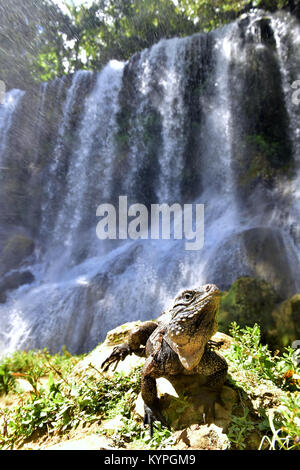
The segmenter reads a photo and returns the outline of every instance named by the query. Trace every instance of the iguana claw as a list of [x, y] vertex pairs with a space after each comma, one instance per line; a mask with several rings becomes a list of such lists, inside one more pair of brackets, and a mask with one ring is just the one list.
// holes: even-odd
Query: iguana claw
[[149, 433], [151, 438], [153, 435], [153, 422], [158, 421], [165, 425], [165, 421], [161, 414], [161, 413], [157, 407], [158, 406], [151, 406], [151, 409], [148, 405], [144, 404], [144, 412], [145, 410], [144, 419], [144, 425], [149, 425]]
[[224, 341], [220, 341], [208, 340], [207, 345], [209, 346], [207, 347], [219, 349], [224, 345]]
[[106, 360], [102, 363], [101, 368], [105, 371], [107, 371], [110, 366], [114, 363], [115, 363], [114, 369], [112, 370], [115, 370], [120, 360], [124, 360], [131, 352], [129, 346], [126, 344], [121, 344], [123, 345], [116, 346]]

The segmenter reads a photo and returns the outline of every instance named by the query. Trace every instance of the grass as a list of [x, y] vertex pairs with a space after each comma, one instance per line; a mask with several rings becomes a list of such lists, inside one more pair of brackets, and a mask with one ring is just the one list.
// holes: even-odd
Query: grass
[[[80, 426], [94, 423], [99, 424], [97, 432], [108, 436], [116, 447], [159, 449], [175, 444], [172, 431], [159, 423], [155, 425], [152, 439], [134, 412], [136, 399], [140, 390], [141, 368], [139, 367], [126, 375], [115, 372], [110, 379], [92, 366], [94, 375], [79, 380], [70, 373], [81, 357], [71, 355], [65, 349], [62, 354], [50, 355], [46, 350], [41, 351], [18, 352], [0, 361], [0, 394], [14, 395], [19, 404], [12, 408], [0, 408], [0, 449], [21, 448], [25, 441], [31, 441], [40, 436], [63, 436]], [[288, 347], [282, 354], [269, 352], [268, 347], [260, 343], [260, 330], [258, 325], [241, 329], [236, 324], [232, 324], [231, 334], [234, 340], [230, 348], [221, 352], [226, 357], [229, 367], [228, 380], [231, 386], [237, 390], [240, 397], [239, 403], [232, 413], [232, 420], [227, 434], [233, 449], [248, 449], [250, 437], [255, 433], [261, 438], [256, 448], [281, 449], [300, 449], [300, 372], [295, 359], [295, 351]], [[280, 391], [280, 405], [275, 407], [267, 404], [254, 410], [251, 399], [259, 393], [260, 387], [265, 387], [270, 397], [274, 392]], [[116, 429], [101, 428], [101, 422], [115, 417], [122, 417]], [[18, 380], [20, 376], [31, 384], [32, 391], [25, 393], [18, 388]], [[40, 377], [44, 378], [42, 387]]]
[[269, 350], [267, 345], [262, 345], [260, 341], [260, 327], [256, 324], [253, 328], [247, 327], [242, 329], [234, 322], [229, 333], [235, 340], [229, 349], [223, 353], [229, 363], [229, 372], [231, 385], [238, 389], [241, 397], [241, 404], [246, 398], [257, 394], [263, 387], [270, 395], [270, 403], [273, 397], [279, 396], [280, 406], [269, 408], [261, 408], [256, 411], [254, 420], [250, 418], [247, 406], [243, 405], [243, 416], [232, 416], [232, 421], [229, 430], [229, 436], [234, 448], [242, 449], [246, 447], [247, 438], [251, 431], [264, 432], [259, 448], [280, 449], [300, 449], [300, 370], [295, 355], [295, 350], [288, 346], [280, 356], [277, 350], [273, 353]]
[[0, 395], [17, 391], [17, 378], [23, 378], [29, 382], [37, 395], [38, 391], [38, 384], [41, 377], [48, 376], [51, 371], [56, 377], [60, 377], [63, 375], [68, 375], [73, 368], [82, 357], [83, 356], [73, 356], [63, 347], [61, 354], [50, 355], [47, 349], [40, 351], [32, 351], [26, 352], [22, 351], [18, 351], [2, 359], [0, 363]]

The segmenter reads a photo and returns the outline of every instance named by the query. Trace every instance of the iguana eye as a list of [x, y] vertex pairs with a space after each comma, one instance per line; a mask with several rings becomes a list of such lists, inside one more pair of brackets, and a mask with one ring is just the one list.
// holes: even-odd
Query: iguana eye
[[186, 292], [183, 296], [186, 301], [187, 299], [187, 301], [192, 299], [193, 295], [192, 293]]

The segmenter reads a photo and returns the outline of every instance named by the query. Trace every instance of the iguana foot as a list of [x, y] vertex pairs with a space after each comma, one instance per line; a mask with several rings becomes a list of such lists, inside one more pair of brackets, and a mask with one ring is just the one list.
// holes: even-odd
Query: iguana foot
[[101, 368], [105, 371], [107, 371], [110, 366], [114, 363], [115, 363], [114, 369], [112, 370], [115, 370], [120, 360], [124, 360], [131, 352], [130, 348], [128, 344], [122, 344], [120, 345], [115, 347], [109, 357], [102, 363]]
[[144, 413], [145, 411], [144, 418], [144, 426], [149, 425], [149, 429], [150, 437], [154, 436], [153, 435], [153, 422], [158, 421], [165, 425], [166, 424], [164, 419], [160, 411], [159, 410], [157, 405], [152, 405], [151, 408], [148, 405], [144, 404]]
[[224, 345], [224, 341], [220, 341], [208, 340], [207, 344], [209, 348], [214, 348], [219, 349]]

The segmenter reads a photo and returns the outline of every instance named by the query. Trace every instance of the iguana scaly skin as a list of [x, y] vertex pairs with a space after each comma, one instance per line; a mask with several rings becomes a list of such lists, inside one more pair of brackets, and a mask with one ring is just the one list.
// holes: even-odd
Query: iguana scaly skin
[[142, 373], [141, 392], [145, 407], [145, 424], [150, 424], [150, 431], [152, 435], [152, 424], [155, 419], [163, 421], [159, 410], [156, 383], [156, 379], [160, 377], [168, 377], [181, 374], [188, 375], [200, 374], [207, 377], [206, 383], [209, 390], [204, 407], [204, 421], [214, 420], [214, 405], [216, 401], [220, 401], [219, 393], [225, 381], [227, 372], [227, 363], [221, 355], [211, 349], [212, 346], [216, 346], [220, 344], [209, 340], [217, 332], [217, 313], [220, 301], [220, 290], [213, 284], [207, 284], [197, 288], [183, 291], [174, 299], [173, 305], [162, 314], [155, 322], [151, 321], [143, 323], [129, 335], [128, 342], [115, 347], [112, 353], [102, 364], [103, 369], [107, 370], [110, 365], [124, 359], [127, 355], [134, 353], [138, 355], [147, 357]]

